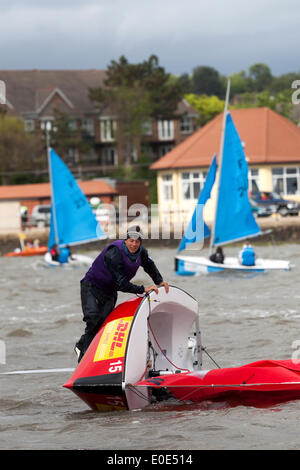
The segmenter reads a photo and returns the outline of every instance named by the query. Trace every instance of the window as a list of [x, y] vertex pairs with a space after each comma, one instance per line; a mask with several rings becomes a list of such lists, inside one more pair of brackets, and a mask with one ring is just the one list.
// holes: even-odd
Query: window
[[66, 158], [66, 162], [72, 165], [78, 164], [79, 157], [78, 152], [79, 151], [75, 148], [68, 148], [67, 151]]
[[187, 200], [188, 199], [197, 199], [204, 184], [206, 177], [207, 173], [205, 172], [184, 172], [181, 177], [182, 179], [182, 189], [183, 199]]
[[142, 134], [145, 135], [152, 135], [152, 122], [149, 120], [145, 121], [142, 125]]
[[113, 166], [117, 165], [117, 155], [116, 151], [114, 147], [107, 147], [102, 150], [102, 164], [105, 165], [109, 166]]
[[138, 158], [138, 152], [136, 147], [131, 147], [131, 156], [130, 154], [131, 161], [132, 163], [137, 162]]
[[115, 139], [115, 132], [116, 122], [112, 119], [102, 119], [101, 122], [101, 139], [103, 142], [112, 141]]
[[180, 121], [180, 129], [181, 133], [192, 133], [193, 131], [193, 121], [191, 117], [187, 116], [183, 116]]
[[174, 121], [164, 120], [162, 121], [158, 121], [158, 132], [159, 140], [170, 140], [174, 139]]
[[70, 130], [76, 130], [77, 128], [77, 121], [75, 120], [71, 120], [68, 122], [68, 126]]
[[25, 132], [33, 132], [35, 128], [35, 125], [34, 120], [30, 119], [28, 119], [24, 121], [24, 128]]
[[93, 119], [83, 119], [82, 122], [82, 129], [89, 135], [94, 135], [94, 123]]
[[171, 174], [167, 174], [162, 176], [162, 190], [163, 198], [166, 202], [167, 201], [173, 200], [173, 179]]
[[272, 180], [273, 190], [280, 194], [292, 195], [300, 193], [300, 167], [278, 167], [272, 169]]
[[50, 119], [42, 119], [40, 123], [40, 126], [42, 130], [46, 132], [50, 132], [51, 130], [55, 130], [55, 128], [53, 128], [53, 121]]
[[163, 145], [159, 147], [158, 152], [158, 157], [160, 158], [172, 150], [175, 147], [172, 145]]
[[141, 155], [143, 155], [149, 158], [155, 159], [153, 158], [155, 158], [153, 150], [150, 144], [151, 143], [143, 142], [141, 144]]
[[42, 206], [38, 208], [38, 212], [41, 213], [50, 213], [50, 207], [48, 206], [42, 207]]
[[252, 195], [258, 192], [259, 192], [259, 174], [258, 169], [249, 169], [248, 173], [249, 191]]

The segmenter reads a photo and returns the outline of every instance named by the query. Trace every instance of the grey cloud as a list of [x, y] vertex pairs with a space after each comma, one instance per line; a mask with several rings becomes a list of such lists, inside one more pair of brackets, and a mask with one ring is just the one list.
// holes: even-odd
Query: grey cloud
[[255, 62], [266, 62], [274, 74], [300, 70], [300, 60], [298, 48], [300, 37], [298, 22], [300, 15], [300, 3], [296, 0], [253, 0], [249, 2], [237, 0], [184, 0], [153, 0], [149, 2], [141, 0], [81, 0], [65, 1], [53, 0], [50, 4], [39, 0], [15, 0], [11, 2], [0, 0], [1, 21], [0, 38], [0, 68], [106, 68], [110, 61], [124, 55], [131, 61], [139, 61], [147, 59], [150, 54], [156, 54], [167, 71], [174, 73], [189, 73], [198, 65], [209, 65], [226, 74], [246, 69]]

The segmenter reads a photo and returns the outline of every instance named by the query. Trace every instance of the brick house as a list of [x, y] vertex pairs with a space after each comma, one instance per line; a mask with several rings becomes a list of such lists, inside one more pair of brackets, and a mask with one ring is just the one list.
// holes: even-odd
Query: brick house
[[[90, 176], [108, 174], [118, 165], [122, 165], [122, 156], [116, 140], [116, 129], [118, 118], [111, 110], [98, 108], [89, 100], [89, 89], [103, 85], [106, 75], [105, 70], [0, 70], [0, 80], [5, 82], [7, 99], [6, 108], [7, 112], [23, 120], [26, 132], [40, 132], [48, 126], [53, 124], [56, 109], [69, 116], [69, 126], [73, 129], [81, 129], [93, 142], [93, 149], [81, 155], [76, 147], [68, 149], [68, 154], [65, 161], [76, 176]], [[145, 123], [145, 133], [142, 140], [143, 152], [155, 160], [163, 156], [193, 133], [197, 126], [196, 122], [197, 114], [193, 108], [183, 99], [178, 105], [176, 114], [177, 118], [173, 120], [152, 122]], [[138, 156], [132, 155], [132, 161], [136, 160]]]

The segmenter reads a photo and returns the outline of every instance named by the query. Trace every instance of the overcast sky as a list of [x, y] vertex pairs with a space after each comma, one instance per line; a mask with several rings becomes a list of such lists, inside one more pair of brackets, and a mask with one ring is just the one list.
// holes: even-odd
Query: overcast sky
[[198, 65], [209, 65], [225, 75], [248, 69], [250, 65], [260, 62], [266, 63], [274, 75], [300, 71], [300, 0], [50, 0], [0, 0], [0, 69], [91, 69], [106, 69], [111, 60], [117, 60], [124, 54], [130, 62], [135, 63], [148, 59], [151, 54], [157, 54], [160, 63], [168, 72], [176, 74], [189, 73]]

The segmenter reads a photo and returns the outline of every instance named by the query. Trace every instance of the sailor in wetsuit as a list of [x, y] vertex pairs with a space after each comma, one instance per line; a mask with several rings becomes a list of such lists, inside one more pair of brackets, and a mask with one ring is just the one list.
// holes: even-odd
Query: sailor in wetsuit
[[[105, 247], [95, 260], [83, 279], [81, 281], [81, 299], [83, 314], [83, 320], [86, 324], [85, 332], [75, 346], [75, 351], [78, 356], [78, 362], [80, 361], [94, 337], [105, 320], [116, 304], [118, 291], [126, 292], [136, 294], [148, 293], [152, 290], [158, 292], [157, 286], [164, 286], [167, 293], [169, 289], [168, 283], [164, 281], [154, 262], [149, 256], [147, 251], [142, 245], [142, 233], [140, 227], [136, 226], [128, 229], [126, 240], [116, 240]], [[155, 283], [147, 287], [135, 285], [129, 281], [135, 276], [140, 265]]]

